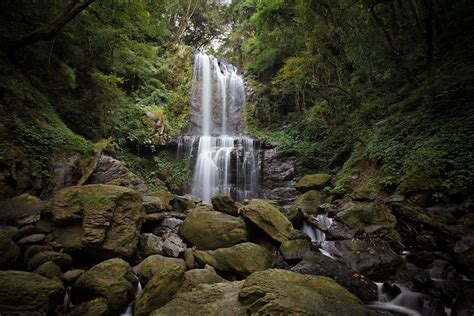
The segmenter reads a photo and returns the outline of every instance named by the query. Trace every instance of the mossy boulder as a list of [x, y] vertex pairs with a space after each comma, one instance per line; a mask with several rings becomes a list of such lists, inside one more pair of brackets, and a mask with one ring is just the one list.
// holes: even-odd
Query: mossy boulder
[[59, 281], [49, 279], [33, 273], [18, 271], [0, 271], [0, 310], [2, 314], [7, 315], [52, 315], [57, 306], [62, 303], [64, 287]]
[[146, 195], [142, 197], [143, 201], [143, 207], [146, 213], [149, 214], [162, 212], [168, 210], [169, 210], [161, 200], [159, 197], [152, 195]]
[[314, 174], [306, 175], [299, 180], [296, 184], [295, 187], [298, 191], [303, 192], [305, 192], [311, 190], [318, 190], [322, 189], [326, 186], [327, 186], [329, 182], [331, 179], [331, 175], [323, 173], [318, 173]]
[[168, 209], [171, 209], [171, 203], [173, 200], [175, 196], [171, 193], [167, 191], [163, 190], [159, 191], [157, 191], [150, 194], [157, 197], [161, 200], [163, 206]]
[[254, 272], [264, 270], [269, 268], [274, 264], [274, 259], [271, 253], [263, 247], [254, 243], [246, 242], [227, 248], [207, 251], [195, 250], [194, 255], [197, 261], [203, 265], [207, 264], [222, 272], [230, 272], [235, 273], [241, 276], [246, 276]]
[[304, 239], [297, 239], [295, 240], [290, 240], [282, 242], [280, 246], [280, 253], [283, 255], [284, 259], [289, 260], [299, 259], [303, 258], [305, 254], [309, 252], [311, 247], [311, 241]]
[[71, 284], [81, 276], [85, 271], [85, 270], [80, 269], [77, 269], [73, 270], [67, 271], [61, 275], [60, 279], [66, 284]]
[[134, 316], [146, 316], [156, 309], [164, 305], [170, 301], [178, 291], [182, 281], [186, 267], [185, 265], [170, 265], [166, 267], [159, 272], [153, 275], [153, 276], [144, 288], [142, 292], [138, 297], [135, 304], [134, 311]]
[[121, 259], [116, 258], [101, 262], [82, 274], [74, 283], [73, 288], [73, 294], [75, 297], [84, 298], [85, 300], [97, 297], [103, 297], [107, 299], [109, 312], [112, 314], [118, 314], [124, 311], [130, 301], [134, 299], [136, 287], [138, 282], [128, 263]]
[[55, 263], [52, 261], [47, 261], [36, 268], [33, 272], [42, 276], [49, 278], [49, 279], [60, 276], [62, 272], [60, 267]]
[[108, 315], [108, 306], [106, 298], [96, 298], [92, 300], [87, 302], [86, 302], [74, 307], [72, 311], [67, 314], [69, 316], [104, 316]]
[[174, 258], [170, 258], [159, 255], [153, 255], [148, 257], [144, 260], [138, 265], [133, 268], [134, 273], [138, 276], [139, 279], [142, 284], [146, 284], [154, 275], [160, 272], [168, 267], [173, 266], [186, 269], [186, 262], [182, 259]]
[[363, 203], [349, 202], [343, 205], [339, 209], [339, 211], [336, 215], [336, 219], [344, 224], [351, 229], [363, 230], [369, 226], [379, 226], [378, 231], [387, 234], [396, 240], [400, 240], [399, 234], [395, 231], [395, 227], [397, 224], [397, 220], [388, 206], [381, 202], [367, 202]]
[[323, 194], [319, 191], [314, 190], [310, 190], [302, 194], [295, 200], [294, 205], [300, 208], [307, 214], [316, 214], [318, 211], [319, 207], [323, 202]]
[[71, 264], [73, 260], [71, 256], [65, 253], [61, 253], [53, 251], [48, 250], [46, 251], [41, 251], [35, 254], [29, 261], [25, 262], [27, 270], [34, 270], [41, 265], [46, 262], [51, 261], [63, 268], [67, 268]]
[[203, 206], [190, 210], [186, 218], [180, 226], [180, 235], [199, 249], [209, 250], [228, 247], [238, 243], [243, 242], [248, 240], [248, 235], [245, 222], [242, 218], [233, 216], [219, 212], [211, 210], [206, 206]]
[[186, 292], [191, 291], [199, 285], [204, 284], [211, 284], [218, 283], [227, 282], [225, 279], [218, 275], [212, 266], [206, 265], [204, 269], [193, 269], [185, 272], [183, 282], [180, 288], [179, 292]]
[[162, 307], [152, 312], [150, 316], [173, 316], [177, 315], [184, 316], [193, 316], [197, 314], [202, 315], [246, 315], [245, 306], [240, 303], [238, 299], [239, 292], [244, 281], [237, 282], [232, 282], [209, 284], [199, 286], [191, 292], [180, 292], [172, 300]]
[[22, 226], [36, 223], [40, 218], [40, 214], [42, 210], [46, 207], [46, 203], [38, 198], [28, 194], [22, 194], [22, 195], [9, 199], [0, 202], [0, 225], [11, 225], [19, 227]]
[[230, 196], [226, 195], [219, 195], [211, 198], [211, 202], [213, 206], [214, 210], [231, 215], [236, 216], [238, 215], [241, 204], [233, 200]]
[[31, 245], [40, 243], [44, 241], [46, 237], [46, 235], [44, 234], [34, 234], [22, 238], [17, 241], [17, 244], [23, 247]]
[[365, 307], [357, 297], [342, 287], [335, 281], [325, 277], [305, 275], [285, 270], [273, 269], [266, 270], [254, 273], [245, 280], [239, 295], [240, 302], [247, 306], [247, 315], [287, 315], [291, 314], [306, 315], [370, 315], [370, 311]]
[[267, 200], [256, 199], [250, 200], [248, 204], [244, 206], [241, 210], [242, 215], [248, 220], [254, 224], [274, 240], [280, 242], [288, 240], [293, 227], [291, 223], [283, 213], [277, 207]]
[[8, 237], [1, 233], [0, 234], [0, 269], [5, 269], [13, 267], [18, 261], [21, 255], [20, 248], [13, 242], [11, 238]]
[[133, 190], [125, 187], [106, 185], [86, 185], [66, 188], [57, 192], [53, 198], [52, 207], [53, 230], [55, 243], [71, 251], [83, 251], [90, 255], [102, 258], [116, 256], [128, 259], [132, 257], [136, 252], [141, 223], [143, 216], [141, 197]]

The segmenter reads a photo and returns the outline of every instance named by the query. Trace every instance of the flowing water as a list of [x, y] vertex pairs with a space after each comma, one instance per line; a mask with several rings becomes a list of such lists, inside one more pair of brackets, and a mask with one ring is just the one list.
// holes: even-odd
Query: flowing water
[[259, 185], [259, 165], [258, 161], [259, 143], [250, 138], [242, 136], [240, 115], [245, 103], [245, 91], [244, 80], [233, 65], [222, 62], [212, 56], [199, 52], [194, 55], [193, 72], [193, 83], [191, 93], [191, 106], [192, 110], [191, 119], [193, 127], [192, 134], [181, 137], [178, 147], [178, 156], [183, 157], [189, 157], [189, 164], [193, 172], [192, 180], [189, 193], [201, 199], [205, 202], [209, 202], [214, 195], [227, 194], [239, 201], [257, 196]]

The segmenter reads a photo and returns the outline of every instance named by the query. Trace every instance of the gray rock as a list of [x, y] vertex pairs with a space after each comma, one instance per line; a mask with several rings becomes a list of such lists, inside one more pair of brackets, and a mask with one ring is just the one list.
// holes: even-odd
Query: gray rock
[[46, 204], [38, 198], [28, 194], [24, 194], [19, 196], [9, 199], [0, 202], [0, 225], [10, 225], [20, 227], [25, 225], [32, 224], [36, 223], [40, 218], [41, 210], [45, 208]]
[[294, 201], [298, 193], [294, 187], [295, 186], [296, 170], [296, 158], [279, 152], [276, 148], [270, 148], [272, 149], [263, 150], [262, 179], [263, 189], [261, 193], [261, 196], [266, 199], [275, 200], [282, 205], [287, 205]]
[[144, 181], [137, 176], [128, 169], [124, 164], [124, 163], [116, 159], [106, 155], [101, 155], [98, 162], [96, 168], [88, 180], [88, 184], [107, 184], [111, 183], [131, 188], [138, 192], [143, 193], [147, 193], [148, 189]]
[[319, 275], [332, 278], [342, 286], [357, 296], [363, 301], [368, 302], [377, 300], [378, 294], [376, 284], [372, 282], [362, 275], [352, 270], [342, 263], [316, 252], [311, 252], [299, 263], [290, 270], [292, 271], [304, 274]]
[[151, 234], [142, 234], [140, 241], [140, 251], [142, 256], [145, 257], [156, 254], [161, 255], [173, 257], [178, 257], [184, 252], [186, 248], [186, 244], [182, 240], [176, 233], [172, 232], [168, 232], [158, 236]]
[[395, 274], [397, 270], [403, 262], [403, 260], [400, 256], [393, 252], [387, 244], [378, 243], [372, 244], [359, 240], [345, 240], [332, 243], [335, 248], [328, 250], [331, 254], [336, 256], [348, 266], [355, 271], [367, 276], [371, 279], [376, 281], [378, 280], [382, 281]]

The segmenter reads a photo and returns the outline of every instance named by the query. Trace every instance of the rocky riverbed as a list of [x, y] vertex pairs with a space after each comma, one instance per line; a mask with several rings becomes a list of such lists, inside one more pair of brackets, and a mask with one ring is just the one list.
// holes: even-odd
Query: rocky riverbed
[[[25, 194], [2, 202], [0, 218], [0, 313], [20, 315], [116, 315], [133, 311], [133, 315], [245, 315], [249, 314], [360, 315], [399, 315], [405, 312], [422, 315], [443, 315], [447, 311], [454, 315], [471, 315], [473, 311], [474, 241], [471, 223], [464, 217], [469, 216], [469, 205], [442, 206], [423, 203], [421, 195], [383, 197], [378, 199], [359, 198], [339, 200], [325, 193], [331, 184], [331, 175], [318, 174], [305, 177], [294, 185], [300, 196], [289, 205], [282, 206], [270, 200], [254, 199], [239, 203], [226, 196], [214, 196], [211, 206], [188, 196], [177, 196], [165, 191], [152, 192], [115, 159], [104, 155], [85, 185], [68, 186], [55, 192], [50, 198], [44, 200]], [[403, 308], [389, 312], [381, 299]], [[324, 233], [325, 239], [311, 240], [312, 230]], [[322, 216], [333, 219], [329, 225], [321, 221]], [[122, 170], [112, 175], [106, 172], [109, 168]]]

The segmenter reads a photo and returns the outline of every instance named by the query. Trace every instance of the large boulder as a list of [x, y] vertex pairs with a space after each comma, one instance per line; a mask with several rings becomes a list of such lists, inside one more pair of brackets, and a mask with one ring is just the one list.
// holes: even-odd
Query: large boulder
[[227, 248], [223, 248], [215, 250], [204, 251], [196, 250], [193, 252], [197, 261], [204, 265], [207, 264], [222, 272], [231, 272], [236, 273], [242, 276], [246, 276], [254, 272], [264, 270], [272, 267], [274, 260], [272, 255], [268, 250], [261, 246], [250, 242], [246, 242]]
[[138, 265], [133, 268], [134, 273], [136, 274], [140, 281], [143, 285], [147, 283], [154, 275], [160, 272], [168, 267], [177, 267], [181, 269], [183, 266], [186, 270], [186, 262], [182, 259], [164, 257], [160, 255], [153, 255], [148, 257], [144, 260]]
[[239, 295], [240, 301], [247, 306], [247, 315], [287, 315], [291, 314], [308, 315], [370, 315], [369, 311], [361, 302], [358, 298], [331, 279], [319, 276], [305, 275], [285, 270], [273, 269], [266, 270], [254, 273], [246, 279]]
[[314, 190], [310, 190], [302, 194], [295, 200], [294, 204], [298, 207], [302, 209], [304, 213], [309, 214], [316, 214], [318, 211], [319, 206], [323, 203], [323, 196], [321, 192], [319, 191]]
[[241, 211], [243, 216], [258, 227], [273, 239], [279, 242], [282, 242], [289, 239], [293, 227], [291, 223], [287, 218], [278, 208], [266, 200], [254, 199], [244, 206]]
[[191, 291], [199, 285], [204, 284], [211, 284], [218, 283], [227, 282], [225, 279], [218, 275], [212, 266], [206, 265], [204, 269], [193, 269], [185, 272], [183, 282], [180, 288], [179, 292], [186, 292]]
[[352, 270], [342, 263], [321, 254], [321, 253], [311, 252], [306, 257], [290, 270], [292, 271], [304, 274], [317, 275], [328, 277], [333, 279], [339, 283], [342, 286], [354, 294], [364, 302], [376, 301], [378, 297], [378, 292], [376, 284], [367, 279], [363, 275]]
[[336, 215], [336, 219], [346, 225], [348, 228], [353, 229], [363, 230], [368, 227], [379, 227], [377, 231], [387, 234], [394, 239], [399, 240], [400, 236], [394, 229], [397, 224], [397, 220], [388, 206], [380, 202], [349, 202], [344, 204], [338, 209], [339, 211]]
[[33, 273], [18, 271], [0, 271], [0, 313], [3, 315], [52, 315], [57, 306], [62, 302], [64, 289], [62, 284], [58, 281], [49, 279]]
[[117, 256], [127, 259], [131, 258], [136, 252], [142, 217], [142, 199], [134, 190], [124, 187], [108, 185], [87, 185], [85, 186], [70, 187], [57, 192], [53, 198], [52, 211], [54, 241], [57, 245], [65, 248], [70, 251], [83, 251], [90, 255], [102, 258]]
[[79, 276], [79, 278], [74, 282], [73, 289], [73, 297], [78, 297], [85, 301], [98, 297], [102, 297], [107, 299], [108, 306], [110, 314], [118, 314], [125, 310], [128, 304], [135, 297], [135, 291], [138, 281], [128, 263], [121, 259], [116, 258], [101, 262]]
[[22, 194], [22, 195], [9, 199], [0, 202], [0, 225], [12, 225], [18, 227], [30, 224], [36, 223], [40, 218], [41, 211], [48, 205], [38, 198], [28, 194]]
[[197, 314], [202, 315], [246, 315], [244, 306], [239, 302], [238, 297], [243, 281], [231, 282], [200, 285], [191, 292], [181, 292], [177, 294], [175, 298], [162, 307], [152, 312], [150, 316], [172, 316], [176, 315], [187, 316], [193, 316]]
[[331, 179], [331, 175], [322, 173], [315, 173], [317, 174], [313, 174], [307, 175], [303, 177], [296, 183], [295, 188], [301, 192], [305, 192], [311, 190], [318, 190], [322, 189], [328, 184]]
[[138, 297], [135, 304], [134, 311], [134, 316], [146, 316], [156, 309], [164, 305], [170, 301], [178, 291], [181, 284], [186, 267], [185, 265], [169, 265], [154, 275], [146, 285], [141, 293]]
[[17, 262], [21, 255], [20, 248], [8, 237], [1, 233], [0, 234], [0, 269], [7, 269], [13, 267]]
[[333, 255], [339, 258], [349, 267], [355, 271], [360, 273], [376, 281], [382, 281], [395, 274], [403, 262], [403, 258], [396, 254], [387, 244], [381, 243], [370, 243], [360, 240], [344, 240], [331, 243], [329, 248], [327, 250]]
[[101, 155], [97, 164], [96, 168], [88, 180], [88, 184], [113, 184], [131, 188], [138, 192], [145, 193], [149, 191], [146, 185], [143, 180], [133, 173], [126, 167], [124, 163], [112, 157], [105, 155]]
[[248, 240], [248, 235], [245, 222], [242, 218], [233, 216], [219, 212], [211, 210], [207, 206], [203, 206], [190, 210], [186, 218], [180, 227], [180, 234], [188, 241], [200, 249], [209, 250], [228, 247], [238, 243], [243, 242]]
[[74, 307], [67, 315], [70, 316], [104, 316], [108, 315], [108, 307], [107, 300], [103, 298], [97, 298], [90, 301], [86, 302]]
[[211, 202], [213, 206], [214, 210], [231, 215], [236, 216], [238, 215], [240, 207], [241, 207], [240, 203], [234, 201], [230, 196], [226, 195], [218, 195], [211, 198]]

